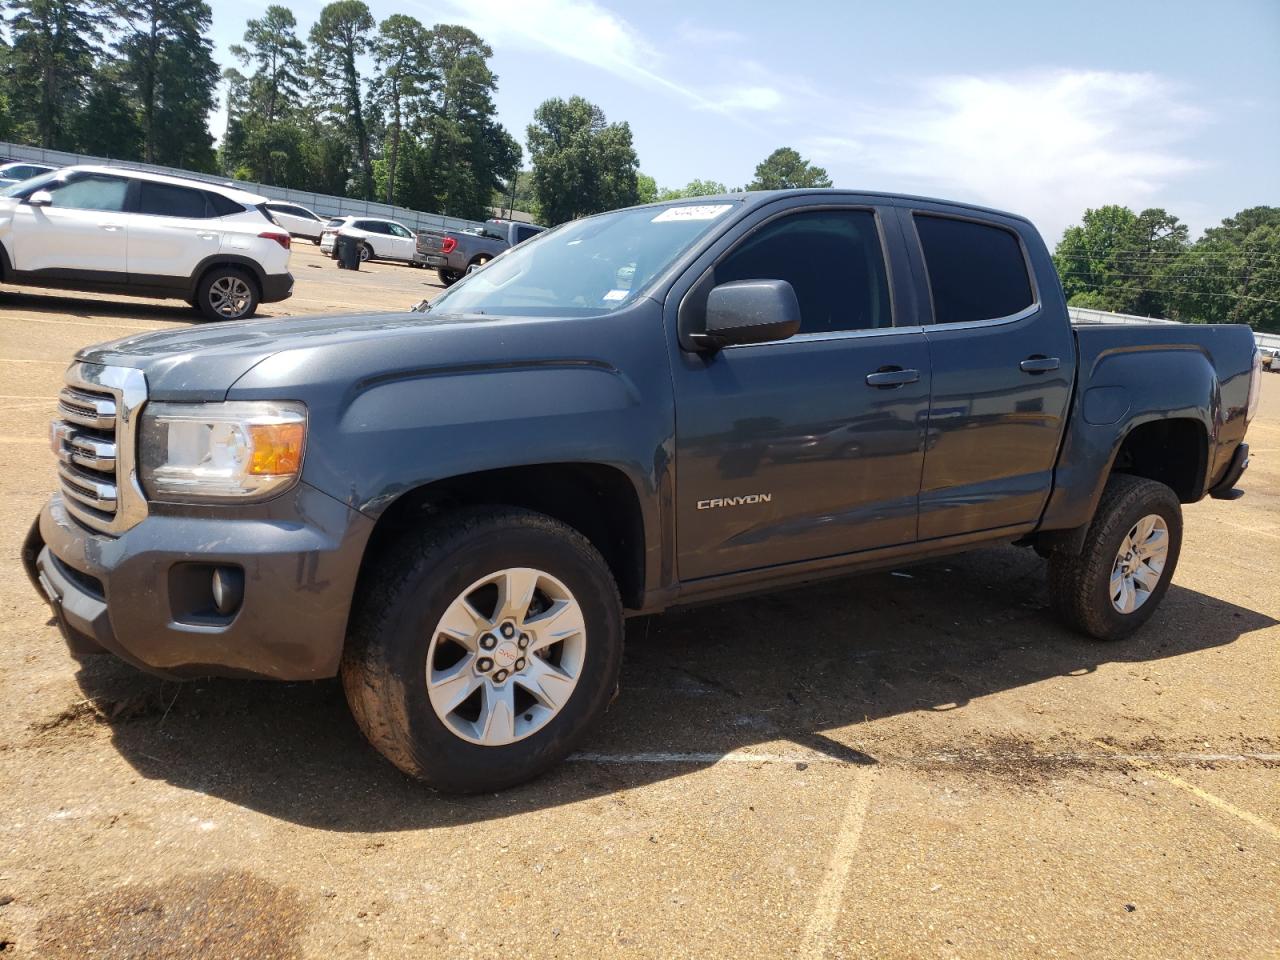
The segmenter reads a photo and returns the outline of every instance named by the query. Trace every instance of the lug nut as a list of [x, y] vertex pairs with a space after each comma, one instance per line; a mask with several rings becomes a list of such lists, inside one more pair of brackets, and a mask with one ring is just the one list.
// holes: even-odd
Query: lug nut
[[524, 670], [526, 665], [526, 661], [524, 658], [520, 658], [515, 662], [514, 667], [515, 671], [520, 671]]
[[480, 640], [480, 644], [483, 649], [489, 650], [494, 648], [497, 643], [497, 639], [492, 633], [485, 633]]
[[522, 633], [519, 638], [518, 643], [519, 648], [522, 650], [526, 649], [529, 645], [530, 641], [530, 636], [526, 633]]
[[477, 664], [477, 668], [482, 672], [486, 672], [493, 668], [493, 661], [488, 658], [481, 658]]
[[502, 669], [497, 672], [494, 676], [494, 680], [499, 683], [504, 682], [508, 675], [508, 670]]
[[506, 638], [512, 637], [515, 633], [515, 628], [510, 622], [502, 624], [501, 631], [502, 635]]

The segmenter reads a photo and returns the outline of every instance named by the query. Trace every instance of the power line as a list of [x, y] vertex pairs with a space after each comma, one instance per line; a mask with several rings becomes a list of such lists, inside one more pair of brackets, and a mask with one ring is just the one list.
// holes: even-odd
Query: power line
[[[1184, 290], [1180, 292], [1190, 296], [1205, 296], [1224, 297], [1236, 301], [1245, 300], [1280, 304], [1280, 299], [1272, 299], [1247, 295], [1219, 293], [1208, 291], [1192, 291]], [[1138, 292], [1168, 295], [1173, 291], [1154, 288], [1136, 287], [1130, 287], [1126, 290]], [[1084, 284], [1096, 291], [1104, 291], [1107, 286], [1096, 284]]]

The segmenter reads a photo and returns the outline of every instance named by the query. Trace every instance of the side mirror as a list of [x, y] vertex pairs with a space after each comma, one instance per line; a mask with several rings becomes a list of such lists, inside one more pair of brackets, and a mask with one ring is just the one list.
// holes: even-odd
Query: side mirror
[[52, 194], [46, 190], [37, 190], [25, 199], [28, 205], [41, 207], [52, 205], [53, 201]]
[[700, 348], [717, 349], [728, 346], [785, 340], [798, 333], [801, 323], [800, 309], [793, 287], [784, 280], [743, 280], [718, 285], [710, 291], [707, 298], [705, 331], [691, 337]]

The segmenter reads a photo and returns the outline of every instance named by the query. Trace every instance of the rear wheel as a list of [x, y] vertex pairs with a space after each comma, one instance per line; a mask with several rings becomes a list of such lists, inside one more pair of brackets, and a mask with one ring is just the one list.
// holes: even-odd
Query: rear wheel
[[342, 666], [342, 680], [354, 717], [369, 741], [402, 770], [441, 790], [468, 792], [501, 789], [538, 775], [567, 755], [600, 718], [616, 688], [622, 649], [621, 605], [611, 573], [596, 549], [576, 531], [546, 516], [520, 509], [492, 507], [463, 511], [423, 531], [406, 535], [363, 580], [372, 586], [355, 613]]
[[1166, 593], [1179, 558], [1182, 533], [1181, 506], [1175, 493], [1163, 483], [1118, 473], [1109, 479], [1079, 555], [1052, 552], [1049, 561], [1049, 581], [1055, 608], [1068, 623], [1097, 640], [1117, 640], [1126, 637], [1148, 620]]
[[207, 318], [213, 320], [234, 320], [251, 317], [256, 311], [260, 298], [255, 280], [243, 269], [228, 266], [214, 268], [203, 276], [197, 290], [196, 305]]
[[374, 258], [374, 250], [366, 243], [362, 243], [360, 247], [360, 260], [362, 263]]
[[452, 285], [458, 281], [463, 275], [460, 271], [444, 268], [439, 268], [437, 272], [438, 277], [443, 285], [447, 287]]

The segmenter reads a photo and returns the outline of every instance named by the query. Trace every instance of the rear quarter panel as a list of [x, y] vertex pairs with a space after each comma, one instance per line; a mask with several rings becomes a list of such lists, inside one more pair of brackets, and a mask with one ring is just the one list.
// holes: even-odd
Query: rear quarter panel
[[1055, 477], [1054, 489], [1040, 528], [1065, 529], [1087, 523], [1092, 516], [1116, 455], [1125, 437], [1136, 427], [1155, 420], [1181, 418], [1197, 421], [1205, 431], [1208, 447], [1200, 494], [1225, 470], [1233, 452], [1243, 438], [1254, 343], [1251, 329], [1240, 325], [1153, 324], [1149, 326], [1090, 324], [1075, 326], [1078, 347], [1078, 379], [1067, 432]]

